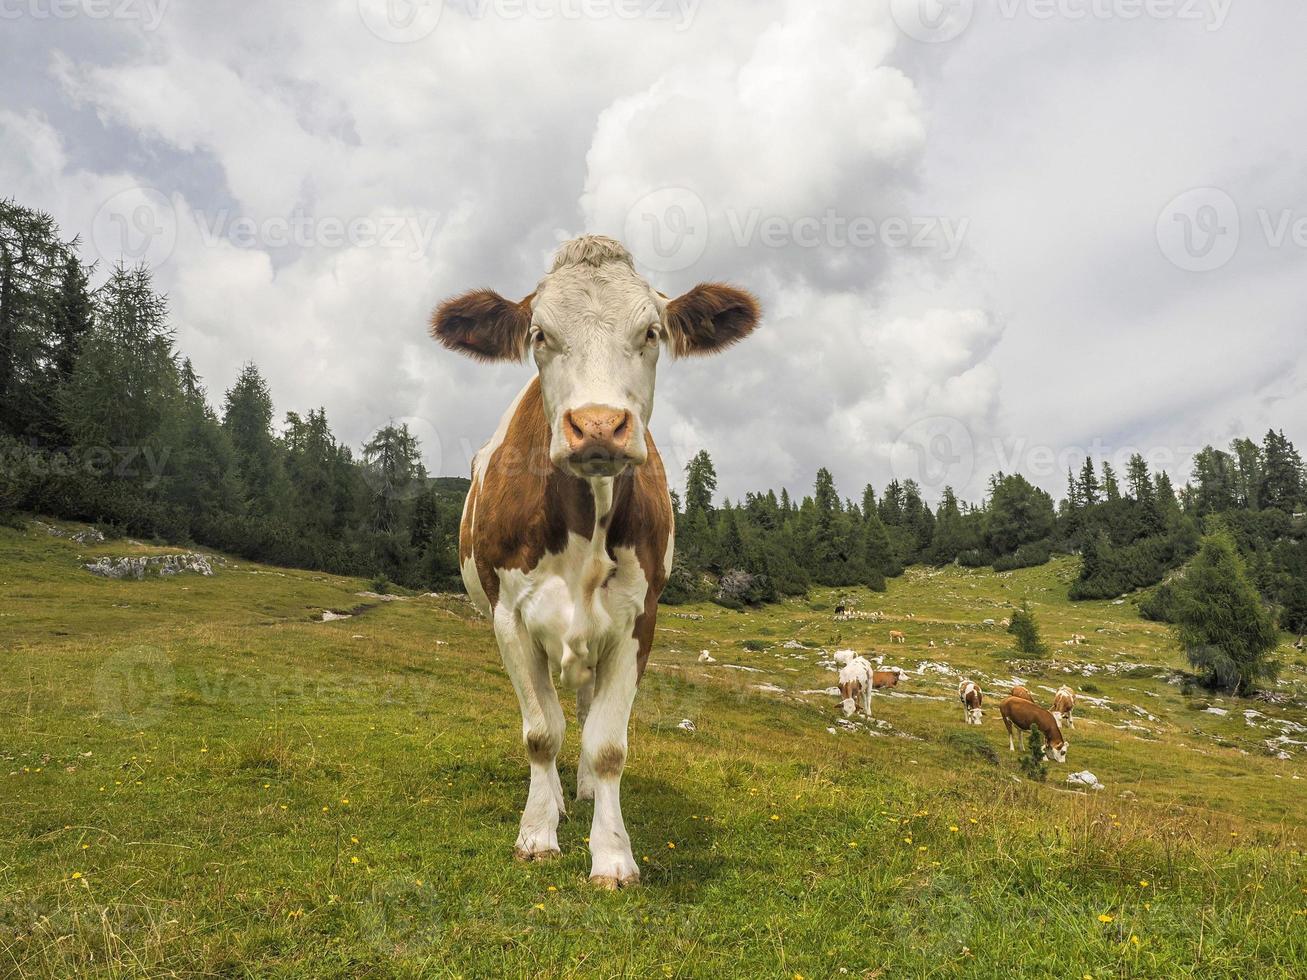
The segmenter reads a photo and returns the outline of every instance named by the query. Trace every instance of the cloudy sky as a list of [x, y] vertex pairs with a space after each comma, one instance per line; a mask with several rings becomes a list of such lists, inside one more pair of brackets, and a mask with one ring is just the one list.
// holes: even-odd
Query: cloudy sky
[[388, 420], [406, 420], [423, 439], [433, 471], [460, 475], [531, 367], [478, 365], [436, 347], [424, 333], [427, 314], [444, 295], [488, 285], [514, 298], [530, 293], [558, 242], [587, 231], [623, 238], [654, 285], [673, 293], [703, 280], [733, 280], [763, 298], [766, 322], [750, 341], [711, 361], [663, 361], [652, 431], [673, 468], [707, 447], [729, 495], [771, 485], [806, 491], [818, 466], [829, 465], [846, 495], [896, 477], [917, 479], [933, 499], [947, 482], [974, 500], [993, 468], [1021, 471], [1060, 494], [1069, 458], [1089, 451], [1117, 461], [1136, 448], [1183, 479], [1194, 448], [1275, 426], [1307, 444], [1307, 59], [1307, 5], [1226, 0], [749, 0], [303, 0], [283, 3], [164, 0], [0, 0], [0, 194], [48, 211], [101, 263], [147, 261], [170, 300], [180, 348], [192, 358], [217, 404], [244, 362], [253, 359], [271, 382], [279, 413], [324, 405], [336, 433], [355, 446]]

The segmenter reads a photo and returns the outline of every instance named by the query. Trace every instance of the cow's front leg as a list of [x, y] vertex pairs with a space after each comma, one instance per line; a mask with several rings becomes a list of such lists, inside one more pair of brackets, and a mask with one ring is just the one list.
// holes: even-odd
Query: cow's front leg
[[502, 608], [496, 610], [495, 630], [504, 663], [518, 697], [523, 721], [523, 738], [530, 766], [530, 784], [514, 854], [522, 860], [545, 860], [559, 855], [557, 828], [560, 817], [565, 811], [561, 785], [556, 766], [556, 758], [563, 743], [565, 720], [549, 669], [547, 657], [533, 642], [517, 614]]
[[595, 801], [590, 840], [592, 858], [591, 881], [600, 887], [617, 888], [638, 882], [639, 874], [621, 812], [620, 783], [626, 757], [628, 722], [637, 684], [636, 643], [631, 639], [611, 650], [598, 666], [594, 696], [582, 734], [582, 752], [581, 771], [586, 773]]

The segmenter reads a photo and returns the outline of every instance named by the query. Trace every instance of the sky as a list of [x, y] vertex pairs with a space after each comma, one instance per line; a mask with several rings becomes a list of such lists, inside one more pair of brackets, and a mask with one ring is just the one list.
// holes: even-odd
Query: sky
[[49, 212], [100, 268], [145, 261], [168, 296], [179, 349], [193, 360], [215, 406], [248, 360], [268, 378], [279, 415], [323, 406], [336, 435], [356, 448], [385, 423], [406, 422], [421, 439], [432, 473], [461, 476], [533, 366], [477, 364], [437, 347], [425, 333], [429, 313], [442, 298], [483, 285], [516, 299], [531, 292], [560, 241], [588, 232], [622, 238], [653, 285], [673, 296], [702, 281], [732, 281], [761, 297], [764, 322], [749, 340], [712, 359], [661, 360], [652, 431], [674, 480], [699, 448], [713, 455], [724, 496], [781, 485], [805, 494], [824, 465], [846, 496], [911, 477], [933, 501], [947, 485], [978, 501], [991, 471], [1020, 472], [1058, 496], [1087, 452], [1121, 468], [1134, 450], [1184, 482], [1196, 449], [1276, 428], [1307, 445], [1307, 59], [1307, 5], [1226, 0], [740, 0], [232, 0], [0, 0], [0, 194]]

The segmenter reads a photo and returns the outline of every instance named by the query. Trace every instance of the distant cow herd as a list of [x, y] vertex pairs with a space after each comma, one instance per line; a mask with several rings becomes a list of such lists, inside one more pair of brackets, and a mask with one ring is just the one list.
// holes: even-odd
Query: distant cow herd
[[[1073, 730], [1076, 695], [1071, 686], [1063, 685], [1054, 693], [1051, 710], [1039, 705], [1026, 685], [1015, 684], [998, 708], [1009, 737], [1009, 751], [1016, 751], [1023, 746], [1023, 735], [1036, 727], [1043, 737], [1045, 756], [1059, 763], [1065, 763], [1069, 746], [1062, 732], [1063, 726]], [[842, 650], [833, 655], [840, 669], [838, 687], [841, 709], [846, 719], [860, 712], [866, 717], [871, 718], [871, 695], [874, 690], [895, 687], [906, 674], [898, 667], [876, 669], [871, 660], [850, 650]], [[963, 724], [983, 725], [984, 692], [976, 681], [963, 678], [958, 685], [958, 699], [964, 709]], [[889, 633], [891, 643], [903, 642], [903, 631], [894, 630]]]

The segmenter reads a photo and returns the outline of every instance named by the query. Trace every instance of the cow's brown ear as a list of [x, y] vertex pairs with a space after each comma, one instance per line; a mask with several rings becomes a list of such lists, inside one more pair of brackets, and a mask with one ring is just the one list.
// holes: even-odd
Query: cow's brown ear
[[515, 304], [491, 290], [480, 289], [470, 291], [442, 303], [431, 316], [430, 331], [433, 337], [448, 348], [484, 361], [522, 360], [525, 355], [531, 320], [531, 300], [534, 294]]
[[670, 348], [678, 356], [701, 355], [715, 353], [743, 339], [757, 326], [760, 318], [760, 307], [756, 298], [746, 291], [726, 284], [706, 283], [698, 286], [667, 304], [667, 316]]

